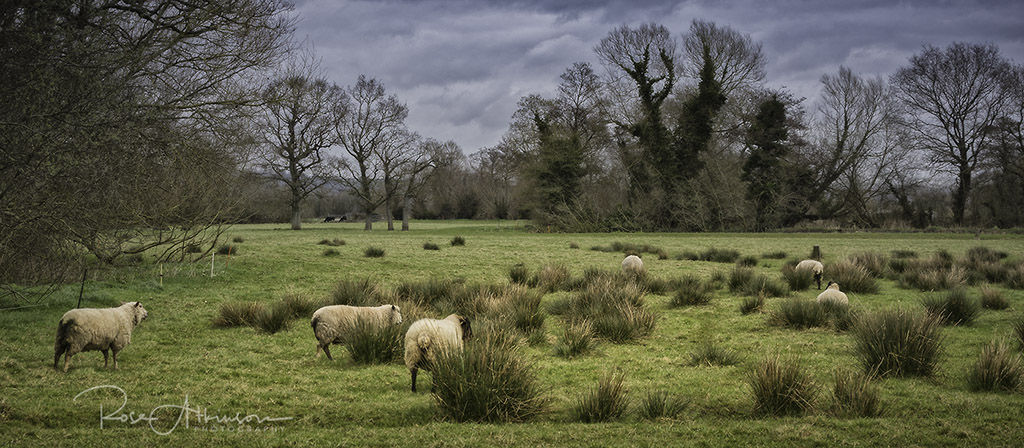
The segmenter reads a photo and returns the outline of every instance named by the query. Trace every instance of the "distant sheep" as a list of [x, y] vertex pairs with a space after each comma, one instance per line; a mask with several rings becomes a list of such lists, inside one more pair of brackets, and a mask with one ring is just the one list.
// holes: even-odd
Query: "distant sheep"
[[377, 327], [402, 324], [401, 309], [397, 306], [388, 304], [375, 307], [359, 307], [344, 305], [333, 305], [323, 307], [314, 312], [311, 321], [311, 326], [317, 341], [316, 357], [319, 358], [321, 350], [327, 355], [328, 359], [334, 361], [329, 348], [331, 344], [342, 344], [358, 320], [364, 320]]
[[57, 369], [60, 356], [65, 355], [63, 371], [67, 373], [71, 357], [80, 352], [98, 350], [103, 352], [105, 369], [108, 364], [108, 350], [112, 351], [115, 371], [118, 365], [118, 353], [131, 342], [131, 333], [139, 323], [147, 318], [148, 313], [139, 302], [124, 303], [120, 307], [102, 309], [84, 308], [70, 310], [63, 315], [58, 325], [55, 343], [54, 368]]
[[643, 270], [643, 261], [639, 256], [635, 255], [630, 255], [625, 257], [621, 264], [623, 271], [632, 271], [639, 272]]
[[819, 261], [813, 260], [804, 260], [796, 265], [795, 270], [798, 271], [811, 271], [817, 284], [818, 290], [821, 290], [821, 282], [823, 270], [823, 265]]
[[472, 336], [472, 331], [469, 319], [452, 313], [443, 320], [431, 319], [421, 319], [413, 323], [407, 331], [405, 339], [405, 364], [410, 369], [412, 392], [416, 392], [416, 383], [418, 368], [430, 371], [438, 353], [443, 350], [450, 349], [461, 349], [464, 342]]
[[839, 284], [831, 281], [830, 281], [827, 286], [826, 290], [820, 293], [817, 297], [817, 302], [823, 304], [828, 302], [835, 304], [848, 305], [849, 301], [847, 295], [839, 290]]

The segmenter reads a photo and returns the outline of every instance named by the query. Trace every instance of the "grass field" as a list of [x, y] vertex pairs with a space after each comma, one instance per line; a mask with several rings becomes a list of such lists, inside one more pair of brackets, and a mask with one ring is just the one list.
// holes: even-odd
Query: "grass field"
[[[370, 278], [386, 287], [429, 278], [463, 278], [468, 283], [507, 283], [509, 269], [520, 261], [533, 271], [545, 265], [565, 265], [574, 277], [590, 266], [617, 270], [624, 254], [589, 249], [617, 241], [655, 246], [668, 252], [668, 259], [644, 255], [648, 275], [669, 280], [691, 272], [705, 279], [717, 271], [730, 272], [733, 264], [674, 259], [674, 254], [716, 247], [759, 257], [755, 269], [777, 279], [785, 259], [761, 259], [763, 253], [785, 251], [788, 259], [805, 258], [817, 244], [826, 265], [858, 252], [912, 250], [924, 257], [943, 249], [959, 257], [972, 247], [983, 246], [1010, 253], [1010, 260], [1024, 259], [1024, 235], [923, 233], [909, 234], [537, 234], [524, 231], [522, 222], [414, 222], [412, 232], [361, 231], [362, 224], [307, 224], [303, 231], [290, 231], [285, 224], [233, 226], [227, 237], [240, 239], [233, 254], [211, 260], [181, 265], [157, 266], [148, 263], [95, 274], [85, 285], [84, 307], [111, 307], [123, 301], [142, 301], [150, 315], [133, 333], [132, 344], [121, 353], [119, 371], [104, 370], [100, 352], [79, 353], [66, 375], [51, 368], [56, 321], [77, 301], [78, 284], [55, 293], [48, 305], [0, 312], [0, 446], [131, 446], [151, 444], [257, 446], [324, 444], [347, 446], [673, 446], [677, 445], [856, 446], [1019, 446], [1024, 437], [1024, 393], [969, 392], [965, 378], [984, 346], [994, 338], [1003, 338], [1019, 351], [1011, 325], [1024, 311], [1024, 291], [1000, 287], [1011, 306], [1005, 311], [984, 310], [971, 326], [944, 326], [942, 358], [933, 378], [879, 379], [885, 413], [879, 418], [838, 418], [826, 411], [826, 399], [836, 367], [856, 368], [851, 335], [828, 328], [796, 330], [770, 325], [768, 313], [740, 314], [740, 297], [718, 288], [708, 305], [670, 308], [668, 295], [647, 295], [647, 304], [659, 317], [653, 335], [625, 345], [600, 341], [596, 353], [569, 359], [554, 357], [552, 346], [564, 323], [552, 315], [545, 319], [546, 342], [523, 347], [550, 402], [545, 412], [525, 423], [501, 424], [456, 423], [439, 419], [423, 373], [418, 394], [409, 392], [409, 373], [401, 362], [375, 366], [355, 365], [342, 347], [334, 349], [335, 361], [314, 358], [315, 343], [307, 316], [293, 320], [288, 330], [269, 335], [249, 327], [215, 328], [211, 323], [222, 303], [236, 301], [276, 302], [289, 293], [322, 300], [339, 280]], [[799, 357], [820, 390], [815, 410], [797, 418], [756, 416], [746, 376], [768, 353]], [[572, 423], [570, 410], [578, 396], [614, 368], [622, 373], [632, 406], [614, 423]], [[922, 309], [921, 300], [929, 295], [882, 279], [877, 294], [849, 294], [852, 307], [863, 312], [897, 307]], [[690, 401], [683, 413], [673, 419], [643, 420], [636, 411], [639, 400], [652, 390], [664, 390]], [[728, 367], [688, 366], [689, 354], [710, 340], [738, 354], [739, 363]], [[211, 416], [249, 418], [246, 425], [213, 421], [171, 426], [187, 399], [187, 406]], [[332, 256], [325, 255], [324, 239], [344, 239]], [[383, 257], [366, 258], [363, 251], [371, 245], [385, 250]], [[544, 295], [544, 305], [573, 293], [565, 291]], [[819, 293], [813, 288], [790, 295], [811, 300]], [[783, 298], [768, 298], [765, 308], [772, 311]], [[465, 246], [450, 246], [453, 236], [464, 236]], [[162, 416], [153, 426], [139, 416]], [[436, 243], [440, 250], [424, 250], [427, 242]], [[254, 418], [290, 418], [259, 423]], [[117, 386], [84, 393], [89, 387]]]

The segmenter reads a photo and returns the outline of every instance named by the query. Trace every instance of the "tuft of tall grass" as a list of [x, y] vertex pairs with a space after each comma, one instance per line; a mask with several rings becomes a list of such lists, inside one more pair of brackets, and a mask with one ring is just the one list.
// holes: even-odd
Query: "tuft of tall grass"
[[454, 236], [450, 242], [451, 246], [465, 246], [466, 242], [464, 237], [460, 236]]
[[759, 312], [763, 310], [766, 298], [764, 294], [758, 294], [751, 296], [746, 296], [742, 298], [739, 308], [742, 315], [746, 315], [755, 312]]
[[880, 399], [880, 391], [869, 376], [862, 373], [857, 373], [847, 370], [839, 370], [835, 371], [831, 400], [831, 414], [842, 417], [863, 418], [872, 418], [881, 416], [884, 410]]
[[1008, 253], [991, 249], [983, 246], [977, 246], [971, 248], [966, 251], [965, 256], [968, 262], [977, 263], [995, 263], [1008, 257]]
[[453, 279], [448, 279], [431, 277], [423, 281], [406, 281], [399, 284], [395, 291], [399, 297], [409, 300], [424, 306], [436, 306], [443, 302], [452, 302], [455, 297], [459, 292], [461, 284], [457, 281]]
[[972, 391], [990, 391], [997, 390], [1013, 392], [1019, 390], [1024, 383], [1024, 368], [1017, 353], [1011, 349], [1005, 342], [993, 340], [984, 347], [978, 360], [968, 374], [966, 379], [969, 387]]
[[704, 305], [709, 304], [712, 298], [714, 289], [710, 284], [693, 275], [686, 275], [674, 281], [676, 289], [669, 305], [674, 307]]
[[290, 318], [308, 317], [321, 306], [319, 303], [300, 293], [296, 292], [287, 292], [282, 300], [288, 310]]
[[288, 329], [292, 316], [292, 312], [288, 303], [282, 301], [276, 303], [271, 307], [256, 315], [254, 325], [258, 329], [269, 334], [273, 334]]
[[675, 418], [685, 410], [689, 405], [688, 401], [678, 396], [672, 395], [663, 390], [657, 390], [653, 391], [648, 391], [646, 395], [640, 402], [638, 411], [641, 417], [648, 420], [656, 420], [660, 418]]
[[255, 326], [256, 317], [266, 312], [263, 304], [258, 302], [225, 302], [220, 306], [218, 315], [213, 319], [213, 325], [217, 327]]
[[784, 259], [787, 257], [787, 253], [784, 251], [774, 251], [770, 252], [762, 253], [761, 258], [768, 259]]
[[644, 290], [634, 285], [618, 285], [608, 279], [593, 282], [583, 290], [575, 293], [570, 297], [563, 316], [568, 323], [589, 321], [593, 327], [595, 335], [602, 337], [616, 343], [620, 343], [645, 337], [653, 332], [657, 319], [646, 307], [644, 300]]
[[965, 288], [960, 287], [952, 290], [940, 295], [928, 297], [922, 300], [922, 303], [929, 314], [934, 315], [946, 324], [953, 325], [970, 325], [976, 318], [980, 314], [981, 306], [978, 300], [971, 298]]
[[731, 366], [739, 363], [739, 357], [737, 353], [713, 341], [706, 341], [698, 346], [695, 350], [689, 353], [688, 358], [688, 365], [693, 366]]
[[530, 281], [530, 285], [535, 285], [545, 292], [555, 292], [561, 290], [567, 289], [571, 278], [569, 270], [565, 265], [545, 265], [538, 270]]
[[869, 271], [862, 266], [847, 260], [835, 263], [825, 266], [824, 277], [842, 285], [844, 292], [851, 293], [877, 293], [879, 289], [875, 279]]
[[781, 269], [782, 274], [790, 289], [794, 291], [802, 291], [808, 289], [814, 282], [814, 273], [809, 270], [796, 270], [794, 265], [785, 264]]
[[702, 261], [706, 261], [722, 263], [734, 263], [741, 255], [739, 251], [731, 249], [721, 249], [712, 247], [705, 250], [698, 255], [698, 259]]
[[576, 401], [570, 410], [572, 420], [584, 423], [594, 423], [618, 420], [623, 416], [628, 406], [628, 391], [624, 385], [624, 373], [609, 372], [601, 378], [596, 386], [583, 393]]
[[1024, 349], [1024, 315], [1022, 315], [1017, 317], [1014, 321], [1012, 325], [1012, 329], [1020, 348]]
[[752, 268], [744, 267], [736, 267], [729, 275], [727, 284], [730, 292], [738, 292], [753, 279], [755, 273]]
[[440, 248], [437, 244], [430, 242], [425, 242], [422, 246], [424, 250], [431, 250], [436, 251], [440, 250]]
[[750, 388], [756, 414], [777, 416], [800, 415], [812, 409], [814, 399], [817, 393], [817, 388], [810, 376], [805, 372], [801, 363], [795, 358], [784, 359], [779, 355], [769, 355], [757, 365], [747, 377], [747, 382]]
[[1001, 290], [995, 288], [989, 285], [983, 285], [980, 289], [980, 301], [983, 308], [997, 310], [1005, 310], [1011, 305], [1004, 295]]
[[929, 314], [901, 309], [896, 309], [866, 314], [857, 319], [851, 330], [854, 340], [854, 352], [865, 373], [872, 376], [930, 376], [934, 373], [942, 349], [941, 320]]
[[576, 242], [570, 242], [569, 247], [571, 249], [579, 249], [580, 247], [578, 243]]
[[1015, 266], [1010, 267], [1007, 272], [1007, 276], [1004, 283], [1007, 287], [1019, 290], [1024, 288], [1024, 262], [1020, 262]]
[[509, 279], [512, 284], [527, 285], [530, 279], [530, 273], [528, 268], [522, 263], [517, 263], [510, 268], [508, 275]]
[[324, 239], [317, 243], [320, 245], [333, 246], [331, 247], [342, 246], [346, 244], [347, 243], [343, 240], [339, 239], [336, 238], [332, 240]]
[[378, 287], [368, 278], [362, 279], [344, 279], [339, 281], [335, 286], [329, 295], [328, 300], [330, 304], [335, 305], [364, 306], [371, 306], [376, 304], [376, 299], [378, 295]]
[[771, 324], [789, 328], [800, 329], [825, 326], [828, 322], [828, 315], [822, 305], [815, 301], [806, 299], [793, 298], [784, 301], [780, 303], [778, 309], [771, 311], [769, 320]]
[[340, 255], [340, 253], [337, 249], [329, 248], [331, 249], [326, 249], [322, 252], [323, 256], [331, 257]]
[[895, 259], [900, 259], [917, 258], [918, 256], [917, 252], [912, 250], [892, 250], [892, 257]]
[[848, 256], [848, 260], [852, 263], [863, 268], [872, 276], [879, 279], [885, 275], [888, 263], [888, 257], [881, 253], [877, 252], [862, 252]]
[[384, 256], [384, 249], [375, 246], [371, 246], [366, 248], [362, 253], [368, 258], [379, 258]]
[[402, 358], [404, 349], [403, 330], [402, 325], [379, 325], [374, 322], [359, 318], [352, 326], [345, 342], [345, 347], [355, 363], [367, 365], [386, 364]]
[[554, 345], [554, 352], [555, 356], [563, 358], [571, 358], [588, 354], [594, 350], [596, 343], [593, 338], [593, 327], [589, 322], [585, 321], [566, 324]]
[[237, 243], [242, 243], [246, 240], [241, 236], [235, 236], [234, 238], [233, 236], [232, 242]]
[[736, 261], [736, 265], [742, 267], [753, 267], [757, 265], [758, 261], [757, 257], [749, 255], [747, 256], [742, 256]]
[[518, 422], [525, 421], [543, 412], [549, 403], [537, 378], [535, 367], [520, 354], [516, 345], [487, 335], [482, 335], [467, 343], [462, 350], [446, 350], [439, 354], [432, 368], [434, 387], [433, 399], [443, 418], [459, 422]]
[[224, 244], [219, 246], [216, 253], [219, 255], [238, 255], [238, 246], [231, 244]]

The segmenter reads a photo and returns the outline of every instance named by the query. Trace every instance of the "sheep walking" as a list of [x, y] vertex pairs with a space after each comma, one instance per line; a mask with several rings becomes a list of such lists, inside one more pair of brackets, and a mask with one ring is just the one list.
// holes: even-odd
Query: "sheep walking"
[[433, 319], [421, 319], [413, 323], [407, 331], [405, 339], [405, 364], [410, 370], [412, 392], [416, 392], [416, 383], [418, 370], [423, 369], [429, 371], [439, 352], [443, 350], [456, 349], [461, 350], [464, 342], [472, 336], [472, 331], [469, 319], [455, 314], [452, 314], [441, 320]]
[[823, 269], [823, 265], [819, 261], [813, 260], [803, 260], [796, 265], [795, 270], [798, 271], [811, 271], [816, 282], [818, 290], [821, 290], [821, 284]]
[[61, 355], [65, 356], [63, 371], [67, 373], [71, 357], [80, 352], [100, 350], [104, 357], [104, 368], [108, 367], [108, 350], [113, 354], [113, 370], [118, 368], [118, 353], [131, 342], [131, 333], [140, 322], [148, 317], [148, 313], [139, 302], [129, 302], [118, 307], [100, 309], [86, 308], [74, 309], [65, 313], [59, 321], [55, 343], [54, 368], [58, 370], [58, 363]]
[[630, 255], [625, 257], [621, 264], [623, 271], [628, 271], [639, 272], [643, 270], [643, 261], [639, 256], [635, 255]]
[[316, 357], [319, 358], [321, 350], [326, 354], [328, 359], [334, 361], [329, 348], [331, 344], [343, 344], [357, 322], [361, 320], [369, 323], [374, 326], [381, 328], [387, 325], [397, 325], [402, 323], [401, 311], [398, 306], [387, 304], [375, 307], [359, 307], [344, 305], [334, 305], [322, 307], [313, 313], [311, 325], [317, 340]]
[[830, 281], [827, 286], [825, 291], [821, 292], [817, 297], [817, 302], [822, 304], [829, 303], [835, 304], [848, 305], [849, 301], [847, 295], [840, 291], [838, 283]]

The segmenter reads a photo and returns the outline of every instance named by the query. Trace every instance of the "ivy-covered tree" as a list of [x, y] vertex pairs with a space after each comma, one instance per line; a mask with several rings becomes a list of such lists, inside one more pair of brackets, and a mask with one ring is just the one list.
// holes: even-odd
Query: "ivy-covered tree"
[[697, 93], [684, 101], [681, 114], [679, 115], [674, 133], [672, 166], [664, 180], [664, 188], [670, 192], [675, 191], [679, 186], [695, 177], [704, 166], [701, 156], [709, 147], [713, 132], [713, 124], [715, 117], [726, 101], [721, 84], [715, 77], [716, 69], [708, 46], [704, 46], [703, 61]]
[[758, 111], [748, 132], [748, 142], [750, 153], [743, 166], [742, 180], [748, 182], [747, 199], [753, 202], [755, 210], [755, 228], [762, 231], [780, 225], [782, 212], [778, 207], [785, 192], [784, 157], [790, 152], [786, 142], [789, 136], [786, 120], [785, 104], [773, 95], [759, 105]]

